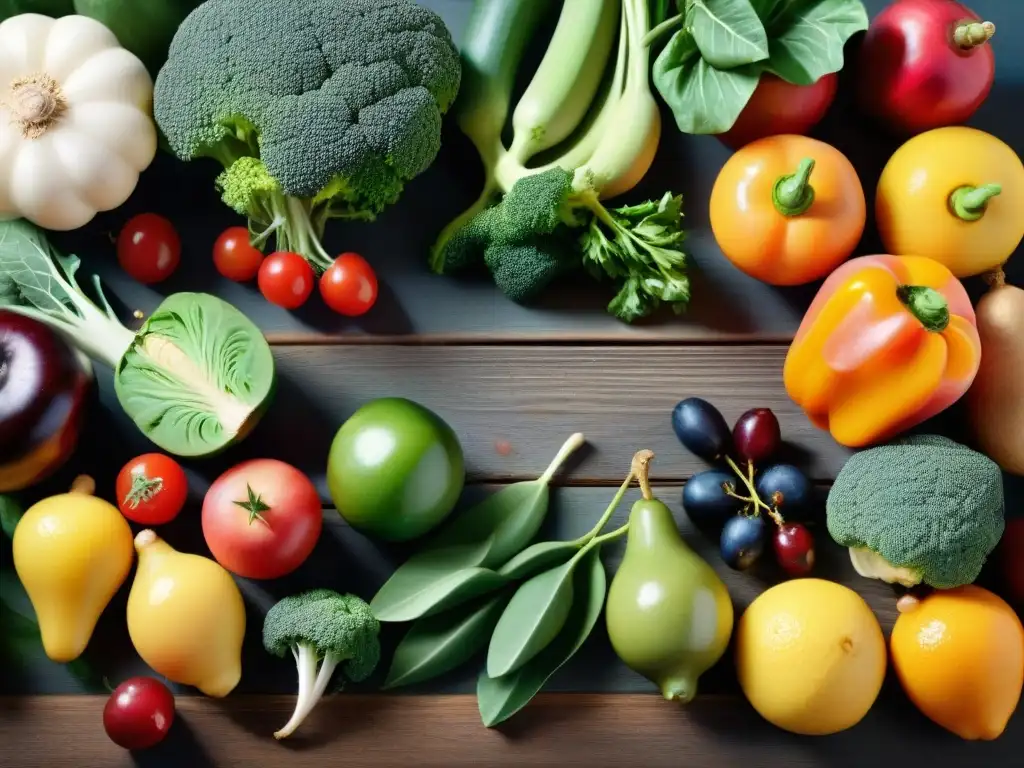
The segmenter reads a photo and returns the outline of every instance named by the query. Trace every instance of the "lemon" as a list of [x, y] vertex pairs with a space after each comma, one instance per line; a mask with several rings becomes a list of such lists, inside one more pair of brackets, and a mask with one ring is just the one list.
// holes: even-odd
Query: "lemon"
[[854, 726], [867, 714], [881, 690], [887, 663], [886, 644], [880, 625], [867, 603], [855, 592], [837, 583], [819, 579], [796, 579], [774, 586], [756, 598], [742, 615], [736, 630], [736, 660], [738, 676], [744, 694], [761, 716], [778, 727], [802, 735], [830, 735]]

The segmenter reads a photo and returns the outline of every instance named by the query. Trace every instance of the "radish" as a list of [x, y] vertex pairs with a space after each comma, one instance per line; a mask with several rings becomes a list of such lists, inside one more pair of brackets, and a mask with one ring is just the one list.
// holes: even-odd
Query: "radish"
[[899, 134], [908, 135], [967, 121], [986, 99], [992, 87], [995, 67], [993, 51], [988, 42], [996, 30], [994, 24], [982, 20], [965, 6], [952, 0], [896, 0], [874, 19], [864, 39], [859, 58], [858, 96], [862, 109], [875, 116]]

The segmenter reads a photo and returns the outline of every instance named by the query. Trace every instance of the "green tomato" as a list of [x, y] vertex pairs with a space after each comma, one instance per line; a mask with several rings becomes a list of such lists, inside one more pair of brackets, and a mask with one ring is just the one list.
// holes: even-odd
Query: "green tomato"
[[328, 486], [335, 508], [352, 527], [388, 541], [407, 541], [421, 536], [440, 524], [452, 511], [465, 485], [464, 453], [454, 432], [437, 414], [414, 402], [398, 398], [386, 398], [373, 401], [359, 409], [338, 431], [330, 449], [327, 474]]

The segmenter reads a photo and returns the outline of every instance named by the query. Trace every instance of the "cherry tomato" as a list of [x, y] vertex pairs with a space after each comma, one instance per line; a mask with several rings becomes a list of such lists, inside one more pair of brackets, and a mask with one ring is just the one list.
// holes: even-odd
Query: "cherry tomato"
[[795, 85], [766, 72], [761, 77], [758, 86], [731, 129], [718, 137], [722, 142], [734, 150], [765, 136], [788, 134], [806, 134], [824, 117], [835, 97], [838, 85], [838, 76], [834, 73], [825, 75], [813, 84], [805, 86]]
[[131, 277], [144, 284], [158, 283], [171, 275], [179, 265], [181, 249], [180, 238], [173, 225], [165, 218], [155, 213], [144, 213], [136, 216], [129, 220], [120, 231], [117, 242], [117, 255], [120, 265]]
[[258, 286], [264, 297], [271, 303], [286, 309], [295, 309], [303, 305], [312, 292], [316, 278], [313, 269], [308, 262], [297, 253], [282, 251], [278, 251], [267, 257], [259, 268], [258, 277]]
[[175, 703], [173, 695], [163, 683], [151, 677], [135, 677], [124, 681], [113, 691], [104, 708], [103, 715], [104, 728], [109, 738], [117, 745], [128, 750], [141, 750], [154, 746], [164, 739], [172, 725], [175, 717]]
[[118, 505], [123, 515], [130, 520], [146, 525], [157, 525], [169, 522], [177, 516], [186, 501], [187, 493], [187, 481], [184, 471], [174, 459], [159, 453], [150, 453], [136, 457], [125, 465], [118, 474], [115, 485]]
[[202, 510], [202, 527], [206, 542], [215, 559], [228, 570], [242, 577], [256, 579], [275, 579], [292, 572], [302, 564], [313, 550], [322, 529], [322, 510], [318, 492], [307, 476], [290, 465], [274, 459], [257, 459], [244, 462], [225, 472], [212, 484], [205, 497]]
[[337, 313], [354, 317], [365, 313], [375, 304], [378, 293], [378, 287], [376, 275], [369, 263], [357, 253], [344, 253], [324, 272], [319, 283], [320, 292], [326, 304]]
[[238, 282], [244, 282], [256, 278], [264, 258], [263, 252], [251, 245], [248, 228], [237, 226], [226, 229], [218, 238], [213, 247], [213, 258], [216, 269], [225, 278]]

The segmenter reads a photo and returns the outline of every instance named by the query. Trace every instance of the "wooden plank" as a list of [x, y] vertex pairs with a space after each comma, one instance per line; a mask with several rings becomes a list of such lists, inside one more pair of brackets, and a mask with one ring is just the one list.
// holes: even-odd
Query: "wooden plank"
[[[337, 428], [363, 403], [381, 396], [409, 397], [436, 411], [453, 426], [464, 447], [470, 479], [480, 481], [536, 478], [571, 432], [582, 431], [590, 441], [558, 478], [558, 482], [618, 484], [627, 472], [633, 452], [649, 447], [659, 456], [652, 470], [659, 480], [681, 480], [707, 467], [680, 445], [670, 426], [673, 405], [687, 396], [702, 396], [717, 404], [731, 423], [750, 407], [768, 406], [777, 413], [788, 448], [783, 457], [804, 467], [816, 479], [832, 479], [850, 453], [812, 425], [784, 391], [781, 374], [787, 348], [779, 346], [536, 347], [514, 346], [352, 346], [277, 347], [278, 387], [274, 402], [252, 435], [219, 457], [189, 464], [201, 486], [241, 459], [268, 455], [293, 463], [315, 479], [327, 499], [325, 477], [327, 453]], [[82, 445], [106, 444], [112, 434], [118, 448], [79, 457], [97, 476], [112, 475], [132, 454], [151, 450], [151, 444], [123, 415], [114, 395], [109, 371], [99, 371], [104, 409], [97, 412], [93, 436], [82, 439]]]
[[[290, 660], [284, 662], [268, 655], [262, 648], [260, 630], [263, 615], [278, 598], [306, 589], [324, 587], [357, 594], [369, 600], [411, 549], [379, 544], [349, 527], [333, 509], [324, 512], [325, 529], [313, 554], [295, 574], [268, 583], [237, 579], [249, 606], [249, 626], [243, 651], [243, 677], [238, 694], [288, 693], [295, 690], [294, 667]], [[548, 691], [637, 693], [652, 691], [652, 684], [623, 665], [614, 654], [601, 620], [582, 651], [549, 683]], [[658, 486], [655, 493], [670, 506], [685, 540], [719, 573], [729, 590], [738, 616], [758, 594], [784, 577], [768, 555], [749, 572], [738, 572], [727, 567], [718, 555], [718, 531], [696, 528], [682, 509], [680, 486]], [[817, 541], [815, 575], [847, 585], [866, 599], [887, 633], [896, 617], [896, 594], [891, 586], [856, 575], [845, 550], [832, 543], [821, 521], [825, 492], [820, 489], [816, 503], [805, 518]], [[104, 613], [86, 655], [99, 675], [114, 680], [148, 672], [128, 640], [124, 622], [124, 604], [128, 583]], [[553, 540], [575, 539], [590, 530], [615, 494], [611, 488], [556, 488], [541, 537]], [[82, 689], [65, 670], [38, 653], [9, 676], [0, 676], [0, 693], [67, 693]], [[179, 550], [209, 555], [197, 520], [198, 509], [186, 509], [173, 524], [159, 528], [162, 536]], [[479, 664], [473, 662], [447, 676], [401, 691], [408, 694], [473, 693]], [[701, 690], [710, 693], [738, 693], [738, 687], [728, 655], [701, 679]], [[620, 565], [625, 539], [604, 546], [603, 557], [610, 578]], [[389, 659], [406, 626], [387, 624], [382, 635], [385, 659]], [[628, 519], [629, 507], [640, 495], [632, 489], [605, 530], [613, 530]], [[388, 670], [386, 660], [360, 691], [375, 691]], [[473, 487], [465, 494], [464, 505], [469, 506], [497, 487]]]
[[885, 765], [923, 764], [939, 768], [966, 766], [973, 768], [1019, 765], [1019, 746], [1024, 736], [1024, 717], [1016, 716], [1000, 740], [986, 743], [961, 741], [924, 719], [901, 694], [890, 687], [863, 721], [845, 732], [827, 737], [798, 737], [773, 728], [739, 696], [700, 696], [684, 709], [652, 695], [543, 694], [499, 730], [482, 727], [473, 696], [377, 697], [342, 695], [325, 698], [296, 735], [286, 742], [275, 742], [269, 735], [287, 719], [295, 702], [291, 697], [240, 697], [217, 702], [196, 697], [178, 697], [176, 722], [164, 744], [132, 756], [108, 740], [101, 726], [104, 696], [0, 697], [0, 764], [6, 768], [48, 768], [72, 766], [172, 768], [213, 765], [252, 768], [281, 764], [301, 768], [346, 764], [367, 768], [417, 765], [426, 768], [617, 766], [712, 768], [811, 768], [817, 766], [860, 768], [883, 760]]
[[[109, 292], [130, 308], [151, 312], [164, 294], [180, 290], [211, 291], [234, 303], [275, 339], [307, 341], [310, 336], [385, 338], [425, 337], [435, 342], [510, 339], [538, 341], [666, 341], [775, 340], [791, 338], [817, 285], [779, 289], [743, 275], [724, 258], [710, 230], [708, 208], [711, 187], [730, 152], [713, 136], [686, 136], [675, 130], [671, 114], [665, 109], [660, 152], [645, 181], [620, 202], [629, 203], [660, 196], [667, 188], [683, 194], [693, 283], [691, 311], [679, 319], [669, 312], [630, 328], [604, 311], [610, 291], [580, 279], [554, 290], [536, 307], [519, 307], [505, 298], [485, 279], [448, 279], [430, 274], [425, 255], [440, 229], [474, 199], [479, 190], [479, 163], [449, 119], [442, 152], [433, 168], [410, 184], [400, 202], [374, 223], [332, 223], [326, 241], [329, 252], [360, 251], [375, 265], [383, 286], [377, 307], [364, 318], [350, 321], [326, 310], [316, 295], [304, 309], [293, 314], [265, 303], [253, 286], [236, 285], [216, 275], [209, 254], [219, 232], [241, 222], [219, 200], [211, 182], [218, 169], [211, 163], [182, 164], [163, 154], [147, 172], [129, 203], [78, 232], [55, 235], [56, 241], [82, 255], [86, 272], [96, 270], [108, 282]], [[998, 61], [998, 83], [970, 124], [994, 133], [1024, 155], [1024, 123], [1014, 114], [1024, 82], [1024, 58], [1016, 49], [1012, 30], [1024, 27], [1024, 4], [995, 0], [974, 0], [974, 11], [996, 21], [1001, 31], [992, 42]], [[134, 282], [118, 269], [109, 239], [132, 214], [152, 210], [173, 219], [183, 236], [183, 264], [175, 277], [150, 289]], [[849, 105], [851, 68], [843, 72], [839, 98], [814, 135], [836, 145], [852, 159], [870, 203], [880, 170], [899, 142], [877, 130]], [[460, 42], [472, 2], [468, 0], [422, 0], [441, 14]], [[856, 253], [876, 253], [882, 248], [870, 225]], [[1024, 284], [1024, 260], [1010, 263], [1011, 281]], [[881, 11], [887, 0], [867, 0], [870, 13]], [[983, 289], [979, 279], [969, 282], [975, 296]]]

